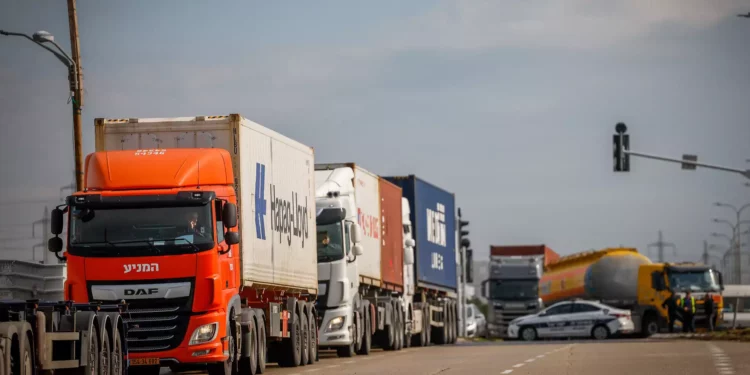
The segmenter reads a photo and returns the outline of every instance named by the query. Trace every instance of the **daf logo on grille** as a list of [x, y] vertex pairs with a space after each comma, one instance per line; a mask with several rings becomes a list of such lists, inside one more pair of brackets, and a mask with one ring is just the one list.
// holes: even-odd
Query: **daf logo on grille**
[[151, 295], [157, 293], [158, 293], [158, 288], [150, 288], [146, 289], [125, 289], [123, 293], [127, 296], [140, 295]]

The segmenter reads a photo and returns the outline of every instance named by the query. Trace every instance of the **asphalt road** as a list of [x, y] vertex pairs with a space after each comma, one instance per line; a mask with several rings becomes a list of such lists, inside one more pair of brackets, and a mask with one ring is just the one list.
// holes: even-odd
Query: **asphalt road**
[[750, 343], [686, 340], [612, 340], [604, 342], [584, 341], [550, 341], [535, 343], [461, 343], [451, 346], [433, 346], [426, 348], [411, 348], [396, 352], [387, 352], [376, 350], [368, 356], [358, 356], [351, 358], [337, 358], [334, 353], [324, 353], [315, 365], [295, 368], [280, 368], [270, 364], [266, 373], [271, 375], [338, 374], [419, 374], [430, 375], [465, 374], [602, 375], [651, 375], [682, 375], [686, 374], [705, 375], [714, 374], [719, 375], [750, 374]]

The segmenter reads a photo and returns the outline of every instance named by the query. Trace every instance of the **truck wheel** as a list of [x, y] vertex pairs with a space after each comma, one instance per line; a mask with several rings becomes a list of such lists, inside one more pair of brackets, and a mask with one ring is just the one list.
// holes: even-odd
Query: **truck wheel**
[[[238, 332], [234, 320], [230, 320], [227, 328], [228, 332], [227, 338], [228, 342], [227, 344], [228, 350], [228, 357], [224, 362], [212, 363], [207, 366], [208, 374], [211, 375], [232, 375], [239, 353], [237, 353], [237, 338]], [[230, 313], [235, 314], [232, 310]]]
[[318, 359], [318, 333], [317, 322], [314, 314], [311, 308], [309, 311], [308, 318], [310, 330], [309, 339], [309, 345], [308, 364], [314, 364]]
[[265, 325], [265, 316], [261, 309], [257, 312], [258, 332], [258, 343], [257, 350], [258, 348], [257, 367], [257, 374], [262, 374], [265, 372], [267, 360], [267, 341]]
[[642, 322], [640, 336], [643, 338], [647, 338], [655, 334], [659, 333], [660, 329], [659, 325], [658, 320], [655, 315], [656, 314], [646, 314]]
[[363, 329], [363, 336], [361, 348], [357, 352], [357, 354], [362, 355], [369, 355], [371, 350], [372, 329], [371, 326], [371, 319], [369, 306], [366, 306], [364, 310]]
[[424, 325], [425, 339], [423, 347], [424, 346], [429, 346], [431, 342], [432, 338], [432, 334], [431, 323], [430, 324], [431, 318], [430, 305], [429, 304], [425, 305], [424, 312], [423, 316], [425, 317], [424, 320]]
[[257, 327], [255, 321], [255, 317], [251, 315], [251, 320], [245, 329], [243, 328], [242, 344], [243, 352], [239, 360], [239, 373], [244, 375], [248, 374], [251, 375], [255, 375], [257, 371], [258, 346]]
[[407, 331], [406, 317], [410, 310], [408, 307], [404, 314], [405, 315], [404, 334], [403, 343], [404, 341], [404, 348], [410, 348], [412, 345], [412, 337], [411, 328], [413, 324], [413, 318], [410, 314], [408, 317], [409, 322], [408, 329]]
[[108, 337], [108, 333], [106, 327], [100, 327], [100, 330], [102, 330], [101, 345], [101, 349], [99, 353], [99, 375], [110, 375], [111, 367], [111, 359], [110, 342]]
[[119, 329], [117, 325], [114, 325], [114, 331], [112, 335], [113, 340], [111, 341], [113, 342], [111, 354], [111, 361], [110, 365], [112, 370], [111, 371], [111, 375], [121, 375], [124, 373], [123, 358], [123, 348]]
[[10, 359], [10, 375], [32, 375], [34, 372], [34, 357], [33, 357], [31, 345], [26, 337], [20, 337], [13, 340]]
[[394, 350], [399, 351], [402, 347], [401, 339], [403, 336], [403, 332], [401, 328], [401, 317], [400, 304], [397, 303], [394, 307]]
[[531, 327], [525, 327], [521, 329], [520, 333], [520, 337], [525, 341], [535, 341], [537, 338], [537, 332], [535, 328]]
[[452, 345], [455, 341], [456, 335], [456, 316], [454, 308], [454, 304], [451, 302], [448, 306], [448, 338], [447, 343]]
[[438, 345], [444, 345], [448, 343], [448, 332], [450, 316], [449, 311], [449, 306], [448, 302], [445, 302], [442, 307], [443, 307], [442, 322], [442, 327], [435, 327], [434, 331], [434, 343]]
[[293, 322], [291, 326], [290, 338], [286, 341], [285, 350], [286, 353], [282, 354], [278, 362], [281, 367], [296, 367], [300, 365], [301, 357], [301, 327], [299, 314], [295, 311], [293, 317]]
[[308, 363], [309, 357], [309, 339], [310, 335], [309, 326], [309, 320], [306, 313], [303, 313], [301, 317], [301, 326], [302, 330], [301, 341], [301, 358], [300, 365], [305, 367]]

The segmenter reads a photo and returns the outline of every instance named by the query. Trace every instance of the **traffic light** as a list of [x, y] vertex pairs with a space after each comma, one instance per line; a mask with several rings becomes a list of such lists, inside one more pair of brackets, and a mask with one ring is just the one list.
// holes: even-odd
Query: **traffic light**
[[614, 172], [630, 172], [629, 161], [630, 157], [625, 151], [629, 150], [629, 136], [627, 133], [627, 126], [623, 123], [618, 123], [615, 128], [616, 133], [613, 137], [613, 146], [614, 156], [613, 154], [614, 168]]
[[472, 283], [473, 279], [473, 272], [472, 268], [473, 260], [473, 252], [470, 248], [470, 241], [468, 238], [469, 233], [468, 229], [463, 229], [469, 225], [469, 221], [463, 221], [460, 207], [458, 210], [458, 222], [459, 244], [459, 251], [465, 251], [464, 262], [464, 270], [466, 282]]

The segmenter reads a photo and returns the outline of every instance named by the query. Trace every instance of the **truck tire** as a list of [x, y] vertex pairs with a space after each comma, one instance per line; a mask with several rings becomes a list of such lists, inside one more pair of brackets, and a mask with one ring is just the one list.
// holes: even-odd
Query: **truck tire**
[[372, 328], [370, 310], [369, 305], [365, 305], [364, 311], [363, 328], [362, 330], [363, 332], [362, 344], [360, 348], [357, 352], [357, 354], [362, 355], [369, 355], [371, 350], [372, 332]]
[[425, 317], [424, 322], [425, 341], [423, 346], [429, 346], [431, 342], [432, 338], [432, 334], [431, 323], [430, 324], [431, 318], [430, 306], [428, 302], [428, 304], [426, 304], [424, 308], [424, 312], [423, 316]]
[[401, 339], [403, 335], [401, 328], [401, 319], [400, 304], [396, 303], [394, 306], [394, 351], [400, 351], [402, 346]]
[[300, 317], [295, 308], [293, 316], [293, 323], [291, 324], [290, 337], [285, 343], [284, 347], [285, 349], [278, 361], [279, 366], [284, 367], [296, 367], [300, 365], [301, 357], [301, 335], [301, 326]]
[[641, 328], [640, 336], [644, 338], [648, 338], [654, 334], [659, 333], [660, 328], [658, 319], [654, 313], [646, 313], [642, 321]]
[[21, 332], [22, 337], [15, 338], [11, 346], [10, 365], [10, 375], [34, 375], [34, 357], [31, 344], [23, 332]]
[[239, 374], [244, 374], [255, 375], [257, 372], [258, 344], [258, 333], [254, 311], [250, 309], [250, 320], [249, 325], [244, 320], [242, 324], [247, 324], [243, 326], [242, 335], [242, 354], [239, 360]]
[[103, 323], [99, 328], [101, 333], [100, 340], [101, 344], [98, 358], [99, 362], [98, 375], [111, 375], [111, 364], [112, 360], [111, 345], [111, 336], [108, 331], [106, 327], [106, 321], [99, 321]]
[[[228, 343], [227, 345], [229, 353], [228, 358], [223, 362], [207, 364], [208, 375], [232, 375], [240, 353], [237, 353], [237, 338], [239, 333], [237, 327], [237, 325], [234, 319], [230, 319], [227, 328], [227, 337]], [[230, 314], [234, 316], [234, 311], [230, 309]]]
[[310, 333], [309, 320], [305, 309], [304, 308], [301, 317], [301, 355], [300, 366], [305, 366], [308, 364], [310, 347], [309, 343]]
[[318, 332], [317, 323], [314, 311], [311, 305], [308, 316], [308, 323], [310, 328], [309, 343], [309, 347], [308, 364], [314, 364], [318, 359]]
[[395, 328], [397, 311], [395, 305], [391, 303], [391, 309], [392, 313], [391, 320], [391, 324], [384, 325], [384, 330], [380, 332], [381, 334], [381, 345], [384, 350], [390, 351], [395, 350], [395, 344], [396, 346], [395, 337]]
[[[411, 313], [411, 308], [407, 306], [407, 310], [405, 312], [405, 319], [404, 336], [403, 340], [404, 344], [404, 348], [410, 348], [412, 345], [412, 337], [411, 328], [413, 324], [413, 317]], [[407, 328], [406, 320], [410, 321], [409, 322], [408, 327], [408, 331]]]
[[257, 367], [256, 374], [262, 374], [265, 372], [267, 361], [267, 341], [265, 323], [265, 316], [263, 310], [257, 310], [256, 313], [258, 329], [258, 348]]
[[448, 335], [447, 340], [447, 344], [453, 344], [455, 339], [456, 331], [456, 315], [454, 309], [454, 305], [451, 301], [448, 304], [448, 330], [447, 328]]
[[438, 345], [444, 345], [448, 343], [448, 336], [449, 316], [449, 304], [447, 301], [443, 303], [442, 309], [443, 307], [442, 322], [442, 327], [435, 327], [433, 334], [433, 342]]

